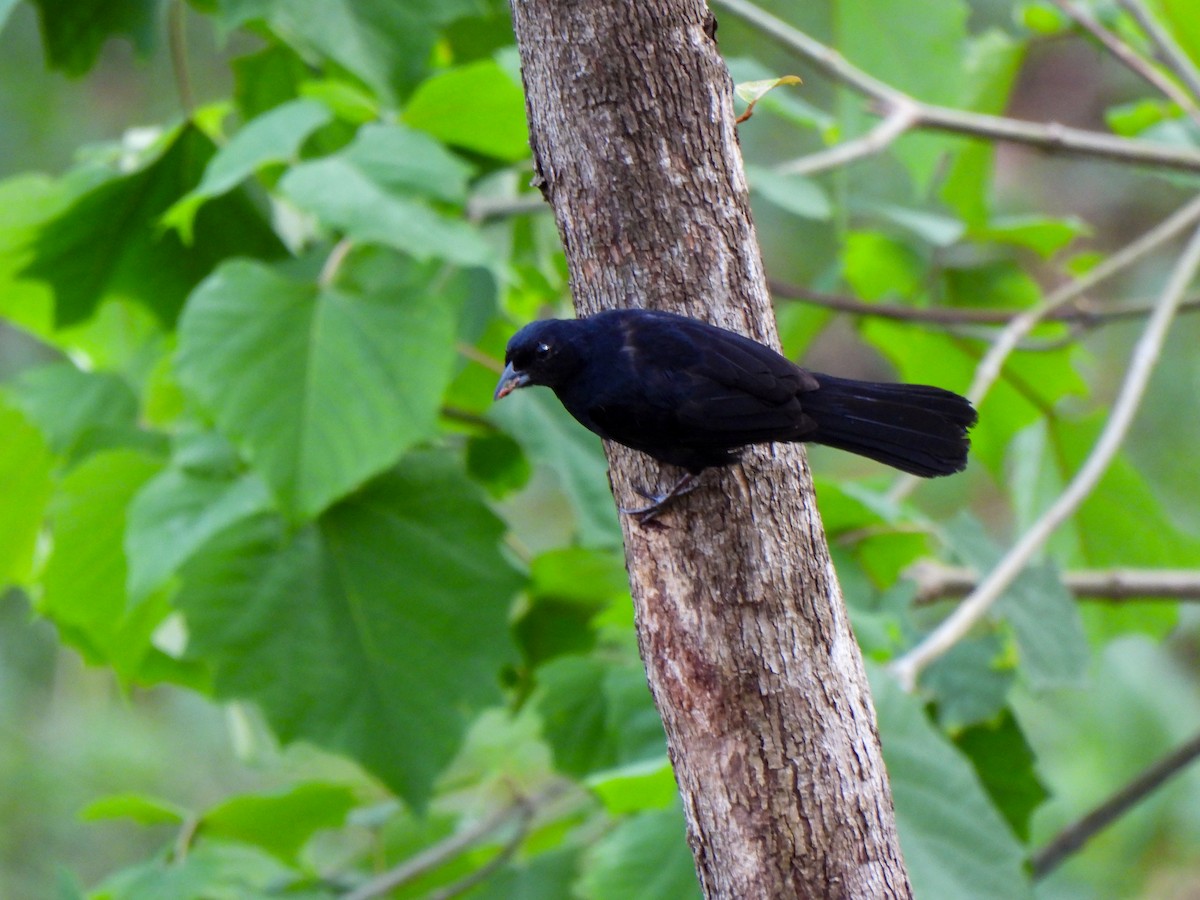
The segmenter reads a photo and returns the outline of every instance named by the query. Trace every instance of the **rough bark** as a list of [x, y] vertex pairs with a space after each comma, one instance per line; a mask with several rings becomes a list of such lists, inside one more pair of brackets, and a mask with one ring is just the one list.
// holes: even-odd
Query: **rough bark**
[[[912, 896], [901, 856], [867, 683], [830, 559], [802, 449], [792, 444], [753, 449], [739, 466], [705, 475], [702, 486], [648, 527], [622, 517], [641, 650], [654, 697], [663, 718], [702, 887], [710, 898], [900, 898]], [[699, 0], [511, 0], [522, 63], [537, 181], [554, 209], [567, 257], [576, 306], [580, 315], [620, 306], [682, 311], [778, 345], [733, 117], [731, 80], [716, 47], [714, 18]], [[607, 446], [615, 495], [623, 506], [641, 503], [631, 486], [665, 484], [676, 475], [636, 452]]]

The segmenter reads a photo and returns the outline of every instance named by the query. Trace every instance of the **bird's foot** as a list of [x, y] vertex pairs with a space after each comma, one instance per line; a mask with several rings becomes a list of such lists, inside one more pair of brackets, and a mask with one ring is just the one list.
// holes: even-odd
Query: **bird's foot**
[[641, 487], [634, 486], [635, 491], [644, 498], [650, 501], [649, 505], [637, 508], [618, 507], [619, 512], [633, 517], [641, 524], [645, 525], [655, 520], [660, 513], [674, 500], [692, 492], [699, 486], [699, 475], [691, 473], [687, 473], [665, 492], [655, 493]]

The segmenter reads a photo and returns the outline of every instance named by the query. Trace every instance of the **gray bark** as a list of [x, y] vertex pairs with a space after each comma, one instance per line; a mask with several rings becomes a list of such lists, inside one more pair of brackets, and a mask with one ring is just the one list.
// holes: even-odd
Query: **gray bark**
[[[701, 488], [664, 513], [658, 526], [622, 519], [642, 657], [666, 731], [702, 887], [709, 898], [903, 898], [912, 896], [896, 835], [893, 809], [862, 660], [850, 628], [816, 507], [803, 450], [794, 444], [754, 448], [737, 467], [705, 474]], [[567, 256], [577, 311], [582, 315], [616, 307], [644, 307], [682, 312], [778, 344], [753, 222], [734, 119], [731, 81], [716, 44], [714, 18], [698, 0], [512, 0], [538, 183], [553, 207]], [[677, 476], [630, 449], [609, 445], [608, 452], [615, 495], [622, 506], [640, 504], [632, 485], [663, 486]]]

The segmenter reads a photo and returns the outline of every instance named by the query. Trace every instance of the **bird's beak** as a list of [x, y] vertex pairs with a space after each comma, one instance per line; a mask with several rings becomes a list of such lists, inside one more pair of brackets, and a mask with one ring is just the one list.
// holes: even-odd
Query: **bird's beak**
[[515, 390], [529, 384], [529, 374], [515, 371], [511, 362], [504, 368], [494, 394], [494, 400], [499, 400]]

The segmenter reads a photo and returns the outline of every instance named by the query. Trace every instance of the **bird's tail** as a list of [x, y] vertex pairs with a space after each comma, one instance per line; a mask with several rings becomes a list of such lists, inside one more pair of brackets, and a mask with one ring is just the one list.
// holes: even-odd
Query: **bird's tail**
[[952, 474], [965, 468], [969, 446], [968, 430], [977, 420], [976, 411], [967, 399], [955, 393], [933, 386], [856, 381], [817, 373], [818, 388], [801, 396], [803, 411], [817, 423], [817, 428], [803, 439], [861, 455], [915, 475], [933, 477]]

